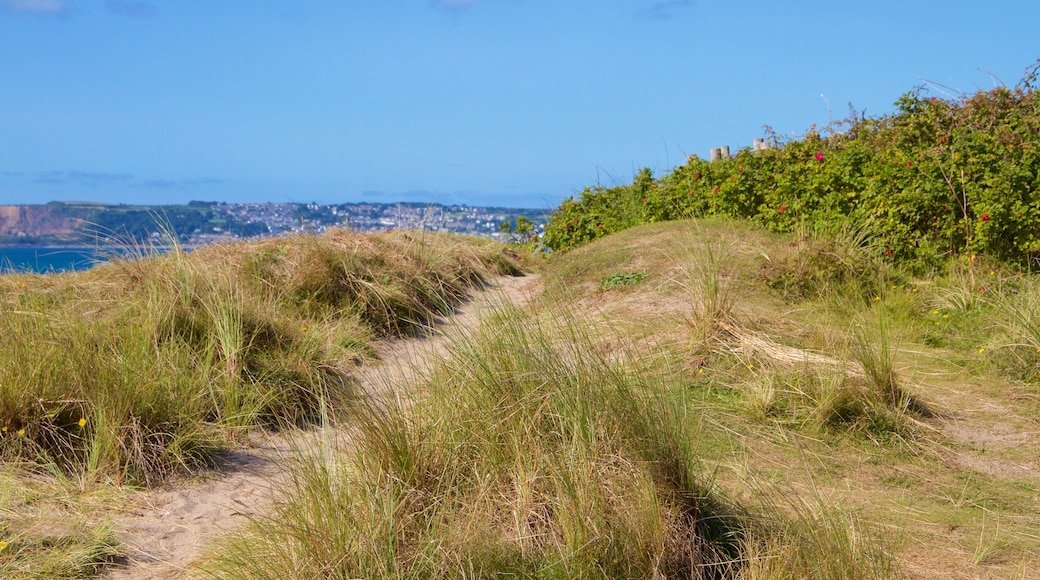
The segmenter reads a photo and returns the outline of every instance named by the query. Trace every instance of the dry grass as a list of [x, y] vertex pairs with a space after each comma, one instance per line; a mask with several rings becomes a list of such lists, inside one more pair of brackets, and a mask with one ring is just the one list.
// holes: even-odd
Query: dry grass
[[[216, 443], [282, 405], [276, 416], [301, 420], [344, 405], [355, 442], [299, 458], [283, 500], [239, 537], [229, 539], [201, 573], [224, 577], [449, 577], [511, 574], [520, 577], [722, 577], [745, 578], [1035, 577], [1040, 553], [1040, 522], [1034, 506], [1040, 471], [1028, 450], [1037, 448], [1036, 339], [1031, 311], [1040, 287], [1029, 275], [961, 270], [923, 281], [890, 271], [853, 274], [844, 264], [859, 257], [855, 236], [813, 242], [818, 261], [798, 258], [805, 243], [767, 234], [742, 223], [708, 220], [637, 227], [545, 261], [546, 295], [524, 312], [504, 307], [484, 319], [477, 335], [459, 339], [418, 384], [399, 386], [409, 408], [334, 397], [302, 379], [285, 399], [230, 389], [205, 395]], [[124, 365], [155, 349], [154, 334], [117, 318], [133, 289], [149, 289], [140, 312], [160, 312], [186, 363], [203, 364], [211, 387], [246, 375], [284, 385], [315, 371], [338, 373], [370, 355], [368, 339], [414, 333], [482, 280], [465, 274], [504, 268], [500, 248], [395, 235], [373, 241], [342, 232], [329, 237], [342, 253], [309, 238], [199, 251], [197, 271], [173, 255], [158, 269], [126, 262], [124, 275], [105, 280], [101, 268], [73, 286], [51, 279], [6, 278], [15, 328], [52, 349], [80, 326], [30, 313], [63, 310], [118, 338]], [[602, 289], [600, 281], [625, 272], [646, 273], [632, 284]], [[76, 355], [97, 370], [113, 363], [101, 351]], [[811, 292], [771, 285], [771, 280], [808, 280]], [[377, 276], [391, 255], [405, 267]], [[36, 450], [7, 448], [8, 457], [28, 458]], [[32, 356], [8, 359], [33, 370]], [[66, 433], [77, 435], [74, 419], [66, 419]], [[145, 371], [160, 378], [164, 364]]]
[[696, 430], [681, 414], [693, 412], [670, 405], [664, 395], [666, 381], [628, 356], [605, 357], [573, 313], [553, 311], [535, 319], [504, 308], [487, 318], [475, 336], [458, 340], [421, 388], [422, 403], [410, 408], [365, 406], [355, 412], [359, 430], [358, 448], [327, 459], [305, 461], [288, 492], [289, 499], [268, 518], [258, 519], [250, 532], [222, 548], [210, 571], [220, 577], [449, 577], [511, 574], [519, 576], [649, 578], [664, 576], [702, 577], [730, 562], [736, 513], [708, 488], [691, 449]]
[[393, 233], [373, 236], [336, 231], [320, 236], [301, 236], [202, 248], [188, 254], [176, 249], [163, 255], [115, 262], [86, 272], [49, 276], [7, 276], [0, 278], [4, 292], [0, 307], [0, 427], [0, 455], [7, 460], [25, 460], [71, 472], [98, 471], [118, 481], [157, 482], [174, 470], [203, 464], [211, 450], [223, 445], [241, 428], [315, 422], [330, 408], [351, 397], [350, 370], [371, 356], [370, 341], [375, 337], [415, 333], [440, 316], [493, 273], [515, 268], [499, 247], [474, 240], [428, 234]]

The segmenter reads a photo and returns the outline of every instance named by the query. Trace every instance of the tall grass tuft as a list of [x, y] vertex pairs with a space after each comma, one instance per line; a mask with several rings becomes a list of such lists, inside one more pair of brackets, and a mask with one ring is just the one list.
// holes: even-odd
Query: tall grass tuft
[[[988, 313], [995, 336], [991, 339], [1000, 345], [999, 353], [987, 358], [1004, 374], [1028, 384], [1035, 384], [1040, 381], [1040, 286], [1034, 278], [1022, 278], [1014, 292], [992, 293], [988, 300], [989, 309]], [[979, 337], [973, 336], [975, 345], [979, 344]]]
[[726, 285], [726, 274], [724, 265], [728, 258], [721, 243], [716, 240], [704, 239], [701, 244], [700, 251], [693, 254], [698, 257], [684, 269], [688, 287], [695, 296], [695, 312], [700, 322], [712, 325], [729, 320], [734, 304], [732, 292]]
[[854, 512], [836, 507], [833, 499], [823, 498], [816, 489], [806, 496], [795, 496], [778, 492], [762, 494], [771, 498], [762, 509], [767, 515], [753, 531], [745, 536], [741, 547], [743, 560], [736, 577], [748, 580], [768, 580], [780, 578], [808, 578], [841, 580], [850, 578], [879, 579], [898, 577], [895, 563], [885, 549], [885, 545], [874, 527], [867, 524]]
[[554, 312], [537, 321], [505, 306], [483, 321], [476, 336], [453, 341], [449, 354], [421, 386], [421, 402], [405, 408], [398, 404], [360, 405], [353, 413], [358, 425], [357, 452], [302, 460], [282, 501], [268, 517], [255, 520], [250, 532], [220, 549], [207, 571], [218, 577], [481, 577], [495, 575], [616, 578], [707, 577], [735, 556], [738, 538], [735, 513], [709, 486], [693, 453], [696, 424], [683, 414], [691, 412], [663, 396], [671, 381], [622, 353], [604, 353], [573, 314]]
[[878, 312], [873, 327], [862, 325], [854, 329], [851, 353], [853, 357], [862, 367], [868, 384], [874, 393], [882, 400], [891, 405], [898, 406], [904, 403], [905, 396], [894, 367], [893, 349], [890, 340], [891, 334], [887, 316], [882, 312]]
[[[911, 412], [924, 417], [932, 417], [933, 413], [924, 402], [904, 387], [894, 365], [894, 349], [891, 343], [892, 332], [888, 315], [883, 308], [876, 308], [868, 317], [874, 319], [854, 328], [850, 355], [862, 368], [869, 398], [872, 398], [885, 407], [898, 413]], [[869, 413], [868, 417], [875, 421], [890, 422], [896, 418], [886, 413], [881, 415]]]
[[18, 472], [14, 467], [5, 465], [0, 471], [0, 577], [13, 579], [46, 578], [72, 578], [91, 577], [99, 573], [119, 555], [116, 537], [108, 523], [105, 508], [124, 499], [112, 490], [86, 491], [82, 487], [89, 482], [69, 478], [33, 476]]
[[759, 273], [760, 278], [783, 298], [792, 301], [814, 300], [836, 295], [854, 296], [858, 302], [880, 295], [889, 283], [901, 281], [902, 275], [894, 268], [878, 259], [882, 251], [876, 246], [877, 234], [875, 224], [868, 222], [858, 226], [844, 225], [828, 228], [806, 228], [793, 247], [793, 252], [774, 257], [766, 256]]

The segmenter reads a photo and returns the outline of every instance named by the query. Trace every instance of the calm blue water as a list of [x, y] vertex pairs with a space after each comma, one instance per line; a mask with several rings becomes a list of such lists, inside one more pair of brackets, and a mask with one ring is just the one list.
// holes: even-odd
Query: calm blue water
[[102, 261], [106, 261], [106, 256], [111, 254], [111, 250], [88, 247], [68, 248], [40, 247], [0, 247], [0, 273], [22, 273], [27, 272], [48, 273], [88, 269]]

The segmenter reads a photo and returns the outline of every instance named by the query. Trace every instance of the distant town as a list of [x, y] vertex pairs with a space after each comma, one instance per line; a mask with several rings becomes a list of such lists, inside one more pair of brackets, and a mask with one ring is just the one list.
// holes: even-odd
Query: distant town
[[334, 226], [365, 232], [395, 229], [415, 229], [504, 239], [509, 233], [501, 228], [523, 216], [533, 223], [536, 236], [542, 232], [551, 210], [430, 204], [413, 202], [389, 203], [302, 204], [296, 203], [231, 203], [194, 201], [183, 205], [119, 205], [77, 202], [54, 202], [38, 205], [0, 206], [0, 245], [64, 245], [91, 242], [106, 238], [118, 241], [134, 240], [139, 241], [167, 238], [172, 234], [183, 244], [200, 245], [221, 241], [302, 233], [321, 233]]
[[393, 229], [416, 229], [491, 237], [501, 237], [500, 226], [506, 222], [513, 222], [521, 215], [537, 223], [539, 232], [543, 229], [550, 210], [452, 205], [448, 206], [422, 203], [357, 203], [333, 205], [307, 204], [221, 204], [212, 206], [233, 217], [237, 223], [263, 224], [270, 234], [309, 232], [320, 232], [330, 227], [345, 227], [358, 231], [377, 231]]

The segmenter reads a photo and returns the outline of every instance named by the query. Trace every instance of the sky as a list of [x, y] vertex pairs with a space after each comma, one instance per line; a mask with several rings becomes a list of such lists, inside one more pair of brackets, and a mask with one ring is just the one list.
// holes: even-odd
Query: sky
[[1013, 87], [1040, 56], [1040, 1], [978, 2], [677, 0], [299, 0], [295, 1], [129, 0], [0, 0], [0, 205], [79, 200], [130, 204], [183, 203], [191, 201], [331, 203], [411, 201], [549, 209], [588, 186], [628, 183], [642, 166], [663, 175], [694, 154], [706, 158], [714, 146], [747, 147], [769, 127], [789, 139], [855, 111], [875, 116], [890, 113], [897, 97], [922, 85], [928, 94], [949, 99], [1002, 85]]

